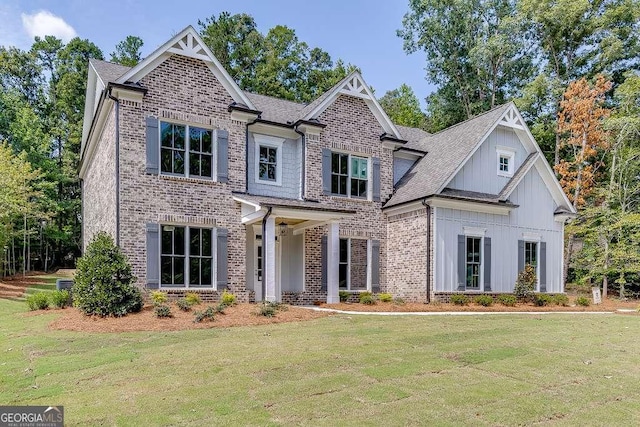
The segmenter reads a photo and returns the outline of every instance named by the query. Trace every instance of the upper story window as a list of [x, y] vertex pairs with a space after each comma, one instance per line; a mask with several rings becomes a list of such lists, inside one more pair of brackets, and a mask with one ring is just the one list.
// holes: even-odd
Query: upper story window
[[515, 153], [512, 149], [504, 148], [497, 148], [497, 173], [499, 176], [510, 177], [514, 174], [514, 163]]
[[348, 154], [331, 152], [331, 192], [332, 194], [358, 198], [368, 198], [369, 167], [369, 159]]
[[282, 155], [284, 139], [265, 135], [254, 134], [255, 144], [255, 179], [257, 183], [282, 186]]
[[164, 122], [160, 122], [160, 132], [161, 148], [160, 152], [161, 174], [176, 175], [198, 178], [213, 179], [214, 165], [214, 147], [212, 141], [212, 130], [186, 125]]

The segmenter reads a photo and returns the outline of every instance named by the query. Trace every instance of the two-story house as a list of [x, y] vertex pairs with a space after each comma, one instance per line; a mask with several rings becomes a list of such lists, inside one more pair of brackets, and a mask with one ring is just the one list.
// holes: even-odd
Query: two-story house
[[392, 124], [359, 73], [353, 73], [308, 105], [241, 91], [191, 26], [186, 28], [133, 68], [95, 60], [90, 60], [80, 171], [83, 193], [83, 245], [98, 231], [107, 231], [130, 258], [140, 286], [178, 294], [193, 290], [212, 300], [227, 287], [243, 301], [277, 300], [297, 304], [338, 300], [338, 291], [386, 291], [409, 300], [426, 301], [449, 292], [509, 292], [523, 263], [536, 264], [540, 279], [539, 291], [561, 292], [562, 232], [565, 218], [574, 212], [515, 107], [511, 103], [435, 135]]

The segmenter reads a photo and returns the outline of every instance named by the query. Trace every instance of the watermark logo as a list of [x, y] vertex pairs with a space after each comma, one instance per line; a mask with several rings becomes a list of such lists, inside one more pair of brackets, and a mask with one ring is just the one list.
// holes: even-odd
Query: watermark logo
[[64, 410], [63, 406], [0, 406], [0, 427], [63, 427], [64, 423]]

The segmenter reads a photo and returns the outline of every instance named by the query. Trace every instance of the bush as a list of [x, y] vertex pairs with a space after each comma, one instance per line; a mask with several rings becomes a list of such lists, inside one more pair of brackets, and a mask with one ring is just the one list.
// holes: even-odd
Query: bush
[[469, 299], [470, 298], [465, 295], [461, 294], [455, 294], [450, 296], [450, 302], [455, 305], [458, 305], [463, 306], [468, 304], [469, 303]]
[[223, 304], [222, 302], [215, 306], [214, 310], [216, 314], [225, 314], [225, 310], [228, 306], [225, 304]]
[[49, 295], [45, 292], [38, 292], [31, 294], [26, 297], [26, 302], [28, 306], [31, 311], [48, 309], [50, 304]]
[[156, 304], [154, 308], [154, 313], [157, 317], [162, 318], [166, 318], [173, 317], [169, 306], [165, 304]]
[[535, 294], [533, 297], [533, 301], [534, 305], [539, 306], [547, 306], [551, 304], [554, 301], [552, 296], [547, 294], [542, 293], [540, 294]]
[[517, 300], [516, 296], [507, 294], [502, 294], [497, 297], [499, 303], [505, 306], [512, 307], [516, 306]]
[[340, 290], [339, 293], [339, 301], [343, 303], [349, 300], [350, 292], [344, 290]]
[[589, 306], [591, 302], [589, 298], [585, 296], [578, 296], [575, 301], [576, 304], [580, 306]]
[[190, 292], [186, 294], [184, 298], [189, 305], [191, 306], [201, 304], [201, 298], [199, 294], [194, 292]]
[[537, 280], [535, 269], [531, 264], [527, 264], [524, 270], [519, 273], [514, 289], [514, 293], [518, 298], [528, 299], [534, 292]]
[[114, 245], [113, 239], [107, 233], [101, 232], [96, 235], [88, 246], [84, 256], [77, 260], [77, 268], [72, 293], [74, 305], [86, 314], [102, 316], [123, 316], [131, 312], [141, 311], [142, 305], [142, 297], [138, 288], [133, 284], [135, 280], [130, 263], [120, 249]]
[[401, 297], [397, 297], [393, 299], [393, 303], [397, 305], [404, 305], [405, 303], [404, 299], [400, 298]]
[[388, 293], [381, 293], [379, 294], [378, 295], [378, 299], [382, 302], [390, 302], [394, 299], [393, 298], [392, 294]]
[[50, 295], [50, 300], [53, 306], [57, 308], [65, 308], [70, 302], [70, 294], [68, 290], [53, 290]]
[[569, 299], [567, 295], [563, 294], [557, 294], [553, 296], [553, 303], [560, 306], [565, 306], [565, 307], [569, 306]]
[[263, 316], [268, 317], [272, 317], [276, 315], [277, 311], [284, 311], [288, 308], [284, 304], [277, 302], [271, 302], [263, 301], [260, 305], [257, 314]]
[[215, 312], [213, 308], [214, 307], [209, 307], [203, 311], [195, 311], [194, 314], [194, 323], [199, 323], [205, 320], [210, 321], [214, 321], [215, 319]]
[[191, 310], [192, 306], [186, 299], [187, 298], [181, 298], [176, 301], [176, 303], [177, 307], [181, 310], [187, 312]]
[[221, 296], [221, 299], [220, 304], [224, 305], [225, 307], [228, 306], [232, 306], [236, 304], [237, 298], [234, 294], [229, 292], [226, 290], [224, 290]]
[[367, 305], [371, 305], [375, 304], [375, 300], [372, 293], [367, 291], [368, 292], [361, 292], [359, 295], [359, 303]]
[[151, 292], [151, 298], [154, 305], [160, 305], [164, 304], [168, 301], [168, 297], [167, 293], [160, 291], [155, 291]]
[[489, 295], [478, 295], [474, 300], [475, 303], [479, 305], [487, 307], [493, 305], [494, 301], [493, 297]]

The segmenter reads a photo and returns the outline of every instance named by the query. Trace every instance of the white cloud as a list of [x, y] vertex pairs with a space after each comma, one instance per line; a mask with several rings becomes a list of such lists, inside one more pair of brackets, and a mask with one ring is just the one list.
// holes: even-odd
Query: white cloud
[[49, 35], [59, 38], [65, 43], [77, 36], [76, 31], [60, 17], [57, 16], [48, 11], [43, 10], [31, 15], [23, 13], [21, 15], [23, 27], [30, 37], [32, 39], [37, 36], [42, 37]]

